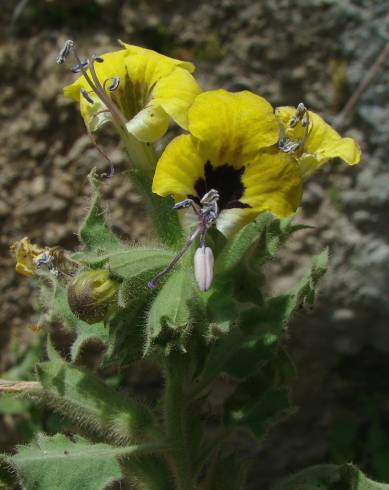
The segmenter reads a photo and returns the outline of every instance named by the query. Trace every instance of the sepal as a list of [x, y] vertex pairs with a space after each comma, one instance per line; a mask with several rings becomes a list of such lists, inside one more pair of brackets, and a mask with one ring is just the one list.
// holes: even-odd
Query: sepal
[[171, 273], [153, 301], [147, 316], [147, 343], [145, 347], [145, 352], [148, 352], [152, 342], [158, 338], [165, 345], [169, 351], [172, 345], [178, 345], [185, 350], [183, 343], [191, 322], [190, 303], [194, 298], [194, 288], [191, 273], [184, 268], [181, 268]]

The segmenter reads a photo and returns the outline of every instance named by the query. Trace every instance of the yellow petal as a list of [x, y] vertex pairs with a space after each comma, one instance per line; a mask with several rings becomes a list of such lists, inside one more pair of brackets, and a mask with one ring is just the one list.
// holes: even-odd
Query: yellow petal
[[191, 74], [187, 71], [181, 68], [175, 68], [168, 76], [161, 79], [156, 83], [152, 96], [155, 104], [159, 104], [176, 123], [184, 129], [188, 129], [188, 111], [195, 98], [200, 92], [200, 88]]
[[264, 147], [271, 146], [277, 142], [279, 135], [279, 125], [271, 106], [265, 99], [247, 91], [232, 93], [222, 90], [213, 90], [198, 95], [188, 113], [190, 131], [195, 137], [209, 145], [213, 153], [213, 163], [222, 165], [227, 162], [232, 165], [242, 155], [255, 152]]
[[249, 204], [257, 214], [264, 211], [269, 211], [276, 216], [281, 218], [286, 217], [293, 213], [301, 203], [302, 191], [301, 179], [298, 167], [293, 157], [280, 151], [273, 147], [263, 150], [256, 155], [254, 159], [247, 163], [242, 179], [245, 189], [241, 202]]
[[105, 105], [101, 101], [101, 100], [92, 93], [89, 94], [94, 103], [92, 104], [83, 97], [81, 97], [80, 102], [80, 108], [81, 114], [86, 124], [90, 131], [95, 131], [104, 125], [112, 120], [111, 113], [107, 109]]
[[36, 272], [36, 266], [33, 260], [48, 249], [42, 249], [31, 243], [28, 237], [24, 237], [23, 239], [16, 242], [12, 244], [10, 248], [11, 252], [15, 255], [16, 263], [15, 269], [17, 273], [29, 277], [33, 276]]
[[258, 213], [252, 209], [248, 208], [242, 209], [234, 208], [232, 209], [227, 209], [222, 211], [219, 216], [216, 223], [216, 228], [228, 238], [239, 231], [241, 228], [252, 221], [254, 221]]
[[[293, 213], [300, 204], [302, 192], [300, 175], [298, 165], [292, 156], [279, 152], [275, 146], [247, 156], [234, 163], [241, 169], [241, 181], [242, 187], [237, 187], [236, 197], [241, 204], [250, 206], [246, 208], [235, 206], [230, 209], [222, 209], [216, 223], [217, 228], [227, 236], [237, 231], [240, 227], [253, 220], [260, 212], [269, 211], [279, 217], [286, 217]], [[203, 197], [198, 195], [196, 183], [204, 179], [206, 165], [209, 160], [208, 147], [189, 135], [182, 135], [171, 142], [164, 151], [157, 165], [153, 183], [153, 192], [163, 196], [173, 194], [176, 200], [182, 200], [188, 197]], [[223, 180], [219, 187], [215, 172], [215, 188], [221, 193], [220, 202], [227, 197], [223, 194], [224, 190], [233, 195], [230, 185]], [[238, 186], [241, 182], [237, 181], [231, 181]], [[227, 173], [218, 177], [229, 177]]]
[[[352, 138], [343, 138], [328, 124], [316, 113], [309, 111], [309, 134], [304, 146], [302, 155], [296, 157], [301, 165], [301, 172], [304, 177], [312, 173], [329, 160], [335, 158], [340, 158], [350, 165], [354, 165], [360, 162], [361, 152], [359, 146]], [[291, 118], [295, 113], [295, 108], [289, 107], [280, 107], [276, 109], [276, 115], [285, 127], [287, 137], [293, 140], [300, 141], [303, 137], [305, 129], [300, 123], [294, 128], [290, 128], [289, 123]]]
[[126, 49], [127, 55], [138, 55], [145, 58], [149, 57], [153, 57], [157, 56], [161, 63], [168, 63], [182, 68], [192, 73], [195, 69], [194, 65], [190, 62], [178, 60], [155, 52], [155, 51], [151, 50], [138, 46], [132, 45], [119, 41], [120, 44]]
[[135, 136], [140, 142], [154, 142], [165, 134], [169, 126], [168, 116], [162, 108], [158, 106], [151, 105], [151, 106], [145, 108], [136, 114], [126, 125], [127, 131]]
[[187, 196], [196, 194], [194, 186], [197, 180], [203, 176], [204, 172], [204, 165], [207, 159], [194, 139], [189, 135], [181, 135], [168, 144], [160, 158], [157, 165], [153, 181], [152, 191], [158, 195], [165, 196], [171, 194], [175, 195], [177, 200], [183, 199]]

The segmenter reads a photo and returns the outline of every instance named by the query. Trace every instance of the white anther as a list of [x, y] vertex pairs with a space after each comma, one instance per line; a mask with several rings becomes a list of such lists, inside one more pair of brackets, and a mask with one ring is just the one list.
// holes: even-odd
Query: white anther
[[194, 257], [194, 270], [195, 276], [199, 289], [204, 292], [208, 290], [212, 286], [213, 276], [214, 258], [213, 253], [211, 248], [207, 247], [201, 247], [196, 250]]

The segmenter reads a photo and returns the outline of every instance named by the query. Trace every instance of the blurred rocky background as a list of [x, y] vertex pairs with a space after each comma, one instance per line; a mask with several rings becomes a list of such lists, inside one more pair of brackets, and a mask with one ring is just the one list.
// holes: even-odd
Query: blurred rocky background
[[[34, 287], [31, 281], [15, 275], [9, 245], [26, 235], [40, 245], [60, 245], [69, 249], [77, 247], [77, 226], [85, 212], [88, 192], [87, 174], [94, 165], [104, 170], [105, 163], [87, 137], [76, 105], [62, 96], [62, 87], [71, 80], [71, 75], [54, 61], [64, 39], [74, 38], [84, 54], [100, 53], [114, 49], [118, 38], [195, 62], [197, 76], [203, 88], [250, 89], [268, 98], [275, 105], [304, 103], [330, 120], [334, 119], [389, 40], [389, 5], [387, 0], [125, 0], [1, 0], [0, 67], [1, 76], [0, 105], [0, 232], [2, 309], [0, 313], [1, 371], [9, 370], [18, 359], [25, 359], [38, 335], [31, 327], [38, 319], [33, 307]], [[363, 161], [358, 168], [349, 168], [336, 161], [309, 182], [299, 219], [315, 228], [297, 234], [270, 269], [274, 289], [284, 290], [301, 277], [311, 255], [329, 244], [331, 252], [330, 269], [322, 286], [318, 305], [313, 312], [301, 311], [290, 328], [288, 343], [300, 374], [292, 395], [298, 413], [273, 429], [255, 452], [255, 472], [251, 478], [252, 489], [267, 490], [275, 480], [312, 463], [356, 461], [371, 477], [389, 482], [389, 160], [389, 63], [385, 63], [358, 103], [344, 131], [358, 140], [363, 150]], [[136, 240], [150, 234], [141, 200], [121, 174], [127, 164], [114, 138], [100, 138], [115, 165], [116, 175], [106, 183], [105, 196], [114, 228], [127, 239]], [[6, 450], [22, 438], [11, 412], [3, 409], [0, 444]]]

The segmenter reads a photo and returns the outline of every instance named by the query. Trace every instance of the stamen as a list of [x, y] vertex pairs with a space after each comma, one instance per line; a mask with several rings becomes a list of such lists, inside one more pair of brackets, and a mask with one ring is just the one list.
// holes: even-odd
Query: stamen
[[122, 112], [118, 108], [113, 101], [106, 93], [104, 88], [101, 84], [97, 76], [93, 63], [91, 63], [89, 68], [95, 87], [96, 87], [95, 92], [110, 111], [119, 124], [124, 128], [126, 124], [126, 120]]
[[201, 215], [201, 208], [193, 201], [194, 200], [189, 198], [177, 203], [173, 206], [173, 209], [177, 210], [192, 207], [192, 208], [196, 215], [200, 217]]
[[[192, 207], [199, 219], [199, 223], [193, 234], [189, 237], [180, 250], [170, 263], [161, 271], [148, 283], [148, 287], [152, 289], [156, 287], [158, 281], [172, 270], [189, 248], [198, 235], [200, 235], [200, 245], [202, 250], [206, 249], [205, 239], [206, 233], [211, 226], [215, 223], [219, 212], [217, 202], [219, 198], [218, 190], [212, 189], [202, 197], [201, 201], [202, 207], [198, 206], [193, 200], [189, 198], [174, 205], [174, 209], [180, 209]], [[211, 266], [211, 259], [210, 259], [212, 252], [207, 251], [204, 264], [202, 265], [206, 266], [209, 273], [206, 277], [211, 279], [204, 282], [203, 280], [200, 286], [200, 283], [198, 279], [199, 288], [203, 291], [208, 289], [201, 289], [207, 287], [209, 288], [212, 281], [210, 270]], [[213, 261], [212, 263], [212, 271], [213, 269]]]
[[111, 91], [111, 92], [116, 90], [119, 86], [120, 82], [120, 78], [119, 77], [115, 77], [112, 79], [112, 83], [109, 85], [108, 90]]
[[310, 121], [309, 112], [303, 103], [299, 103], [296, 110], [295, 114], [291, 118], [289, 122], [289, 127], [294, 129], [300, 121], [305, 130], [303, 136], [300, 141], [295, 141], [287, 137], [284, 126], [280, 123], [280, 135], [278, 144], [278, 148], [282, 151], [286, 153], [291, 154], [295, 153], [300, 150], [303, 151], [304, 146], [310, 133], [312, 128], [312, 123], [310, 126]]
[[87, 127], [87, 133], [92, 143], [100, 154], [105, 158], [108, 163], [109, 167], [108, 173], [104, 173], [100, 175], [103, 177], [111, 178], [114, 174], [114, 168], [113, 164], [111, 160], [101, 147], [99, 146], [90, 130]]
[[151, 290], [155, 288], [159, 280], [172, 270], [178, 262], [183, 256], [190, 247], [193, 242], [200, 232], [201, 230], [201, 226], [198, 226], [191, 236], [187, 239], [183, 246], [177, 254], [170, 263], [151, 280], [149, 281], [148, 286]]
[[303, 103], [299, 103], [296, 110], [295, 114], [291, 119], [289, 123], [290, 128], [294, 128], [302, 119], [308, 111]]
[[88, 92], [85, 88], [81, 88], [80, 91], [81, 95], [83, 96], [86, 101], [93, 105], [94, 103], [94, 101], [92, 97], [90, 96]]
[[71, 69], [72, 73], [76, 74], [81, 72], [83, 68], [84, 69], [87, 68], [89, 64], [89, 60], [87, 59], [83, 61], [82, 60], [81, 64], [76, 63], [78, 64], [73, 65]]
[[[77, 64], [73, 67], [76, 71], [80, 71], [96, 96], [100, 98], [100, 99], [113, 116], [113, 120], [116, 124], [121, 132], [126, 132], [125, 126], [127, 121], [126, 121], [125, 117], [103, 87], [97, 76], [94, 66], [94, 61], [100, 63], [105, 60], [100, 56], [94, 56], [91, 63], [86, 64], [86, 61], [81, 61], [76, 49], [75, 44], [72, 40], [67, 40], [57, 58], [57, 63], [63, 63], [68, 55], [72, 52], [76, 60]], [[120, 82], [115, 82], [114, 89], [118, 87], [115, 86]], [[86, 67], [89, 66], [89, 73], [87, 72]]]
[[74, 42], [70, 39], [65, 41], [64, 45], [60, 51], [58, 55], [56, 60], [57, 64], [63, 64], [68, 56], [70, 54], [74, 47]]
[[200, 291], [204, 292], [210, 289], [213, 281], [214, 256], [211, 248], [203, 246], [197, 249], [194, 256], [194, 271], [196, 280]]

